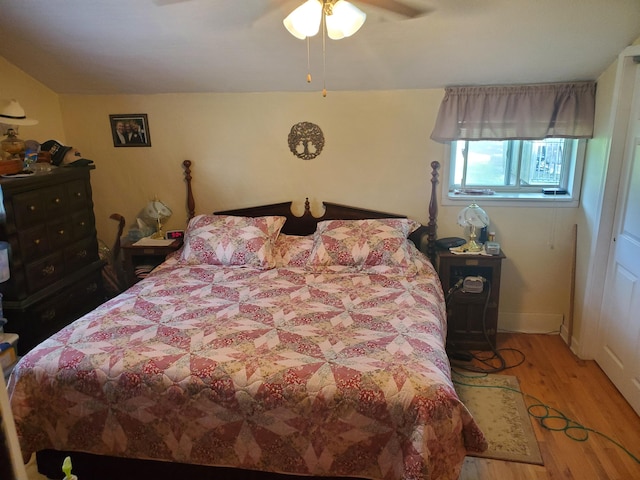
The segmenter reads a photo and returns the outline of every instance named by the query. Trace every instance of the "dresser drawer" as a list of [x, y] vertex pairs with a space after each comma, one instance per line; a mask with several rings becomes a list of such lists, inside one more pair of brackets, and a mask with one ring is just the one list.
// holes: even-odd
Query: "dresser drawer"
[[26, 266], [26, 271], [28, 290], [30, 294], [50, 285], [64, 276], [64, 261], [62, 252], [57, 252], [47, 256], [40, 260], [31, 263]]
[[68, 197], [67, 189], [63, 183], [55, 186], [38, 190], [31, 192], [27, 192], [14, 195], [13, 204], [15, 212], [15, 221], [18, 229], [27, 227], [61, 216], [70, 211], [71, 206]]
[[71, 217], [63, 217], [56, 220], [53, 220], [47, 223], [47, 232], [52, 251], [61, 250], [71, 242], [73, 241], [73, 227]]
[[47, 216], [46, 208], [40, 191], [35, 191], [18, 194], [16, 194], [13, 199], [13, 206], [15, 214], [15, 222], [18, 230], [42, 223], [46, 220]]
[[94, 219], [92, 211], [86, 209], [71, 215], [72, 237], [74, 241], [89, 236], [95, 235]]
[[7, 326], [11, 332], [19, 333], [18, 354], [22, 355], [47, 338], [71, 322], [100, 305], [104, 300], [102, 293], [102, 282], [100, 270], [97, 270], [61, 290], [57, 293], [22, 310], [11, 312], [11, 322]]
[[98, 260], [97, 245], [96, 239], [92, 237], [88, 237], [71, 245], [64, 249], [64, 262], [66, 271], [74, 271], [97, 260]]
[[44, 256], [52, 252], [51, 246], [47, 237], [47, 228], [45, 224], [42, 224], [19, 232], [18, 237], [23, 260], [27, 263]]
[[101, 290], [101, 278], [98, 274], [93, 274], [71, 285], [48, 300], [34, 306], [32, 310], [34, 320], [37, 322], [37, 327], [48, 336], [52, 334], [68, 323], [69, 316], [76, 316], [86, 312], [94, 308], [101, 303], [103, 299], [98, 294]]
[[86, 208], [88, 203], [89, 195], [87, 191], [87, 183], [81, 180], [65, 183], [66, 197], [68, 201], [69, 211], [74, 211], [80, 209]]
[[42, 189], [41, 194], [41, 198], [46, 210], [48, 220], [63, 215], [69, 211], [70, 206], [67, 194], [67, 190], [64, 186], [64, 184], [53, 187]]

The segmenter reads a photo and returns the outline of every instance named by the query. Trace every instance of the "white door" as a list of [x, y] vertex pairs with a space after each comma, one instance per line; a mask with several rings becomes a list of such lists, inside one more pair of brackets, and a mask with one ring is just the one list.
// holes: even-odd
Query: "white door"
[[640, 68], [635, 67], [635, 85], [617, 203], [613, 234], [606, 276], [600, 330], [600, 342], [596, 355], [597, 362], [638, 414], [640, 414]]

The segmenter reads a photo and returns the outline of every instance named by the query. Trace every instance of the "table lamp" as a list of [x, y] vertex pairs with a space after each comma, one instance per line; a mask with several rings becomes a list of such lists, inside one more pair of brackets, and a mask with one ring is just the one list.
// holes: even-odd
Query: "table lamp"
[[459, 248], [471, 252], [480, 252], [483, 247], [476, 241], [477, 237], [477, 229], [481, 229], [488, 226], [490, 222], [488, 215], [484, 210], [475, 203], [471, 203], [470, 205], [464, 208], [459, 212], [457, 222], [463, 228], [469, 227], [469, 239], [467, 243]]

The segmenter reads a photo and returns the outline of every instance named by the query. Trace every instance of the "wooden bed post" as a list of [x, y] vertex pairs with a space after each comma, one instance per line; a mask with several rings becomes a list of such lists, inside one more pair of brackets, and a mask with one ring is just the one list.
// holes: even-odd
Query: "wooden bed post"
[[430, 163], [432, 169], [431, 174], [431, 194], [429, 206], [428, 238], [428, 256], [432, 264], [435, 266], [436, 256], [436, 249], [435, 242], [437, 234], [437, 223], [436, 221], [438, 213], [438, 208], [436, 190], [436, 186], [438, 182], [440, 164], [437, 160]]
[[191, 175], [191, 169], [190, 169], [192, 162], [189, 160], [183, 160], [184, 171], [185, 170], [184, 174], [187, 185], [187, 199], [188, 217], [188, 221], [192, 219], [195, 215], [195, 201], [193, 195], [191, 183], [192, 178]]

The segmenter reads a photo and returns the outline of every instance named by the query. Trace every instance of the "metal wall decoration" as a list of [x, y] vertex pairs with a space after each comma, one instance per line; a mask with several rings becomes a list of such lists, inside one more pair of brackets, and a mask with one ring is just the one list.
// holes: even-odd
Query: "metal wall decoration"
[[288, 136], [288, 142], [291, 152], [297, 157], [306, 160], [310, 160], [320, 155], [325, 143], [323, 132], [318, 125], [308, 122], [300, 122], [292, 126], [291, 130]]

